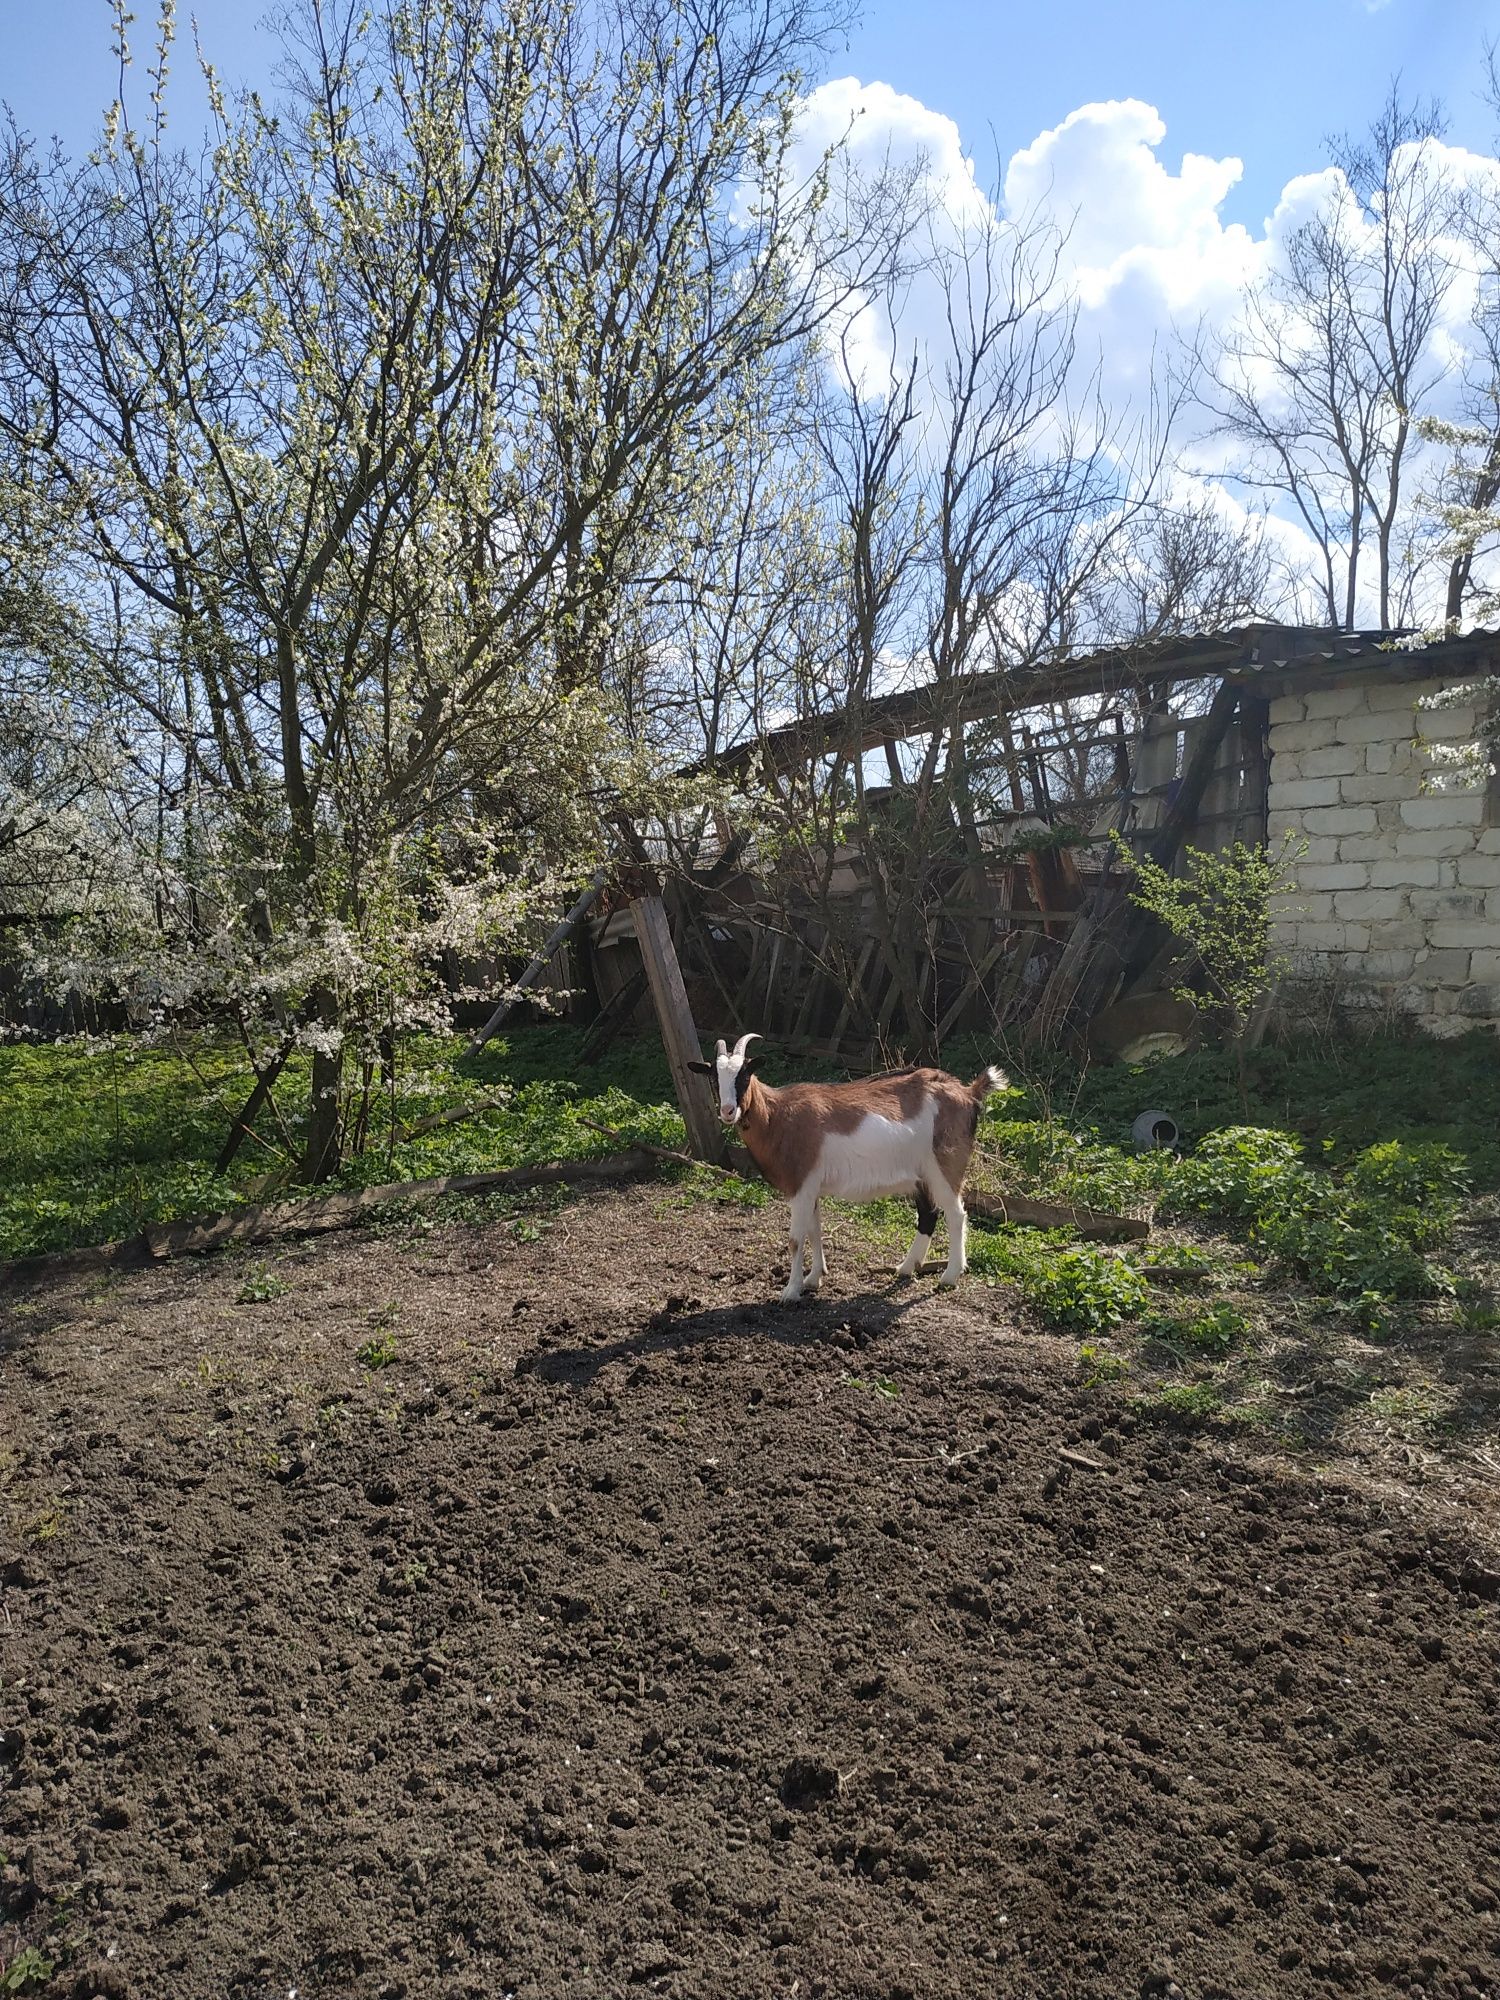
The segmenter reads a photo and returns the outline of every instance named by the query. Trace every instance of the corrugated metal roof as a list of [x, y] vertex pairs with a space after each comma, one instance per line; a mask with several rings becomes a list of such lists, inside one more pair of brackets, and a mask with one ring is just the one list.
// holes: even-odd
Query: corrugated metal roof
[[1334, 632], [1326, 628], [1257, 623], [1216, 631], [1206, 631], [1104, 647], [1079, 655], [1056, 654], [1012, 668], [991, 669], [948, 683], [932, 681], [869, 699], [853, 714], [849, 708], [820, 711], [732, 747], [713, 760], [719, 767], [743, 765], [761, 756], [776, 764], [811, 759], [835, 744], [851, 751], [877, 749], [883, 740], [919, 734], [937, 722], [975, 721], [1004, 710], [1015, 712], [1053, 697], [1114, 693], [1137, 682], [1325, 673], [1356, 662], [1370, 667], [1386, 660], [1393, 670], [1415, 676], [1426, 667], [1467, 664], [1477, 655], [1500, 649], [1500, 629], [1481, 628], [1416, 647], [1399, 643], [1415, 633], [1372, 630]]

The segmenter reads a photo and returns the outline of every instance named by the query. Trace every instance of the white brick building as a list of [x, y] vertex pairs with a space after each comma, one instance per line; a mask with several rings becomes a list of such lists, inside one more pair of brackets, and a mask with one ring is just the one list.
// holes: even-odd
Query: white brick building
[[1500, 1028], [1500, 787], [1434, 792], [1427, 787], [1434, 760], [1427, 745], [1473, 737], [1477, 720], [1472, 708], [1424, 709], [1419, 704], [1456, 678], [1411, 678], [1420, 660], [1387, 654], [1367, 672], [1343, 672], [1336, 686], [1302, 686], [1289, 678], [1269, 708], [1268, 829], [1273, 845], [1288, 828], [1307, 842], [1296, 895], [1285, 899], [1277, 940], [1303, 975], [1337, 975], [1355, 1000], [1409, 1013], [1437, 1033], [1454, 1033], [1482, 1023]]

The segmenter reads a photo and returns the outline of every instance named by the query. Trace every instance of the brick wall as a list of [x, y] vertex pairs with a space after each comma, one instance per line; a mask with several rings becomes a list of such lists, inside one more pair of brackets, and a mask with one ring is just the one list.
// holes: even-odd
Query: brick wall
[[1475, 716], [1465, 709], [1418, 712], [1417, 702], [1440, 685], [1373, 676], [1335, 689], [1288, 695], [1270, 703], [1269, 830], [1273, 846], [1288, 827], [1306, 839], [1308, 850], [1298, 869], [1299, 892], [1288, 898], [1277, 925], [1277, 941], [1302, 974], [1337, 974], [1370, 1005], [1403, 1008], [1436, 1032], [1454, 1033], [1483, 1022], [1500, 1028], [1500, 824], [1490, 824], [1483, 792], [1423, 793], [1422, 780], [1431, 763], [1415, 739], [1437, 742], [1472, 736]]

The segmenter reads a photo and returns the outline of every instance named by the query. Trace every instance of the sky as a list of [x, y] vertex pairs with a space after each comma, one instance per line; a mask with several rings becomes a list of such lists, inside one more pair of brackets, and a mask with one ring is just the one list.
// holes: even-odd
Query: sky
[[[1064, 276], [1080, 300], [1080, 338], [1112, 409], [1145, 407], [1160, 356], [1179, 337], [1232, 325], [1247, 287], [1266, 274], [1296, 224], [1340, 192], [1327, 160], [1330, 135], [1363, 130], [1398, 77], [1403, 98], [1440, 98], [1449, 118], [1439, 170], [1461, 182], [1499, 175], [1500, 134], [1481, 94], [1486, 43], [1500, 41], [1500, 0], [991, 0], [869, 0], [858, 23], [832, 51], [803, 119], [808, 158], [847, 134], [866, 165], [920, 162], [949, 218], [987, 212], [990, 190], [1002, 215], [1041, 217], [1065, 239]], [[21, 127], [78, 153], [90, 144], [118, 84], [108, 0], [0, 0], [0, 94]], [[173, 135], [188, 144], [202, 126], [205, 99], [192, 57], [192, 25], [227, 86], [269, 84], [275, 55], [255, 0], [179, 0], [179, 41], [171, 95]], [[145, 117], [155, 0], [136, 0], [136, 62], [130, 86], [137, 122]], [[915, 287], [907, 309], [917, 340], [942, 329], [938, 302]], [[1213, 473], [1200, 452], [1192, 477]]]
[[[871, 0], [846, 45], [831, 51], [827, 75], [883, 83], [954, 121], [983, 181], [991, 168], [1088, 103], [1135, 99], [1154, 106], [1166, 128], [1160, 156], [1174, 172], [1184, 152], [1241, 161], [1243, 170], [1223, 198], [1222, 219], [1259, 228], [1287, 180], [1320, 165], [1327, 134], [1364, 124], [1395, 74], [1412, 93], [1437, 95], [1448, 105], [1453, 142], [1475, 148], [1491, 140], [1490, 118], [1477, 96], [1482, 46], [1500, 35], [1500, 0], [1044, 0], [917, 0]], [[57, 134], [71, 151], [86, 147], [118, 81], [108, 0], [0, 0], [0, 94], [22, 127], [42, 137]], [[196, 20], [206, 50], [228, 82], [267, 82], [272, 64], [257, 0], [180, 0], [175, 125], [184, 138], [201, 115], [202, 99], [190, 62], [191, 24]], [[154, 0], [135, 0], [138, 94], [155, 12]]]

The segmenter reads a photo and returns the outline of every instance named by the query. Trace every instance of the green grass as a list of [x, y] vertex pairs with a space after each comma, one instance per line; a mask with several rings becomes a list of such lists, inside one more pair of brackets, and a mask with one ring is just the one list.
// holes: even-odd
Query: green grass
[[[1061, 1062], [1044, 1062], [1012, 1070], [1022, 1092], [1008, 1099], [1002, 1115], [1013, 1120], [1048, 1117], [1126, 1148], [1133, 1120], [1143, 1109], [1163, 1109], [1176, 1120], [1189, 1147], [1214, 1129], [1247, 1123], [1294, 1131], [1307, 1141], [1309, 1151], [1339, 1166], [1375, 1141], [1436, 1142], [1462, 1153], [1476, 1189], [1500, 1189], [1500, 1044], [1493, 1032], [1477, 1029], [1461, 1037], [1441, 1041], [1414, 1033], [1263, 1047], [1249, 1057], [1250, 1116], [1240, 1111], [1232, 1056], [1214, 1049], [1147, 1064], [1117, 1064], [1080, 1072]], [[945, 1062], [961, 1075], [996, 1057], [993, 1048], [966, 1040], [945, 1050]]]
[[[119, 1238], [148, 1222], [204, 1213], [294, 1187], [266, 1177], [285, 1162], [268, 1118], [222, 1178], [212, 1163], [251, 1082], [240, 1050], [199, 1039], [155, 1047], [121, 1038], [117, 1043], [0, 1044], [0, 1258]], [[471, 1061], [458, 1041], [422, 1040], [402, 1048], [400, 1125], [505, 1089], [506, 1103], [471, 1120], [393, 1141], [384, 1100], [375, 1100], [372, 1146], [345, 1168], [336, 1185], [357, 1187], [601, 1154], [617, 1144], [582, 1121], [612, 1126], [625, 1138], [678, 1148], [685, 1140], [663, 1052], [653, 1037], [618, 1045], [596, 1069], [579, 1067], [580, 1030], [547, 1024], [500, 1036]], [[1322, 1187], [1375, 1141], [1403, 1141], [1383, 1183], [1378, 1163], [1363, 1168], [1366, 1221], [1384, 1204], [1409, 1217], [1421, 1212], [1431, 1156], [1412, 1156], [1411, 1146], [1440, 1143], [1462, 1155], [1474, 1187], [1500, 1187], [1500, 1067], [1494, 1037], [1480, 1032], [1459, 1040], [1377, 1039], [1320, 1051], [1263, 1049], [1251, 1061], [1252, 1123], [1287, 1129], [1304, 1142], [1304, 1170]], [[1210, 1051], [1161, 1063], [1076, 1072], [1057, 1062], [1035, 1066], [992, 1102], [982, 1128], [975, 1183], [1120, 1211], [1150, 1209], [1176, 1170], [1164, 1156], [1133, 1153], [1128, 1129], [1141, 1108], [1160, 1107], [1176, 1117], [1190, 1145], [1219, 1128], [1242, 1124], [1231, 1058]], [[1346, 1232], [1315, 1214], [1299, 1226], [1308, 1271], [1346, 1263]], [[760, 1191], [686, 1172], [669, 1199], [760, 1200]], [[295, 1141], [306, 1111], [306, 1073], [291, 1065], [276, 1095], [282, 1118]], [[836, 1075], [826, 1064], [796, 1064], [772, 1044], [765, 1050], [768, 1081]], [[954, 1042], [944, 1061], [969, 1076], [997, 1055], [990, 1043]], [[1364, 1244], [1376, 1288], [1407, 1256], [1401, 1243]]]
[[[241, 1051], [196, 1038], [176, 1047], [120, 1039], [115, 1043], [0, 1044], [0, 1259], [121, 1238], [145, 1224], [215, 1211], [268, 1193], [267, 1174], [286, 1165], [273, 1121], [263, 1116], [257, 1128], [265, 1143], [245, 1143], [226, 1177], [213, 1174], [215, 1156], [252, 1082]], [[650, 1041], [623, 1046], [596, 1069], [578, 1067], [579, 1030], [549, 1025], [497, 1038], [471, 1061], [459, 1041], [417, 1041], [403, 1050], [399, 1125], [507, 1089], [510, 1100], [500, 1109], [393, 1143], [384, 1102], [374, 1109], [374, 1142], [333, 1183], [346, 1189], [609, 1153], [619, 1144], [584, 1125], [584, 1118], [616, 1128], [626, 1138], [679, 1148], [686, 1141], [663, 1052]], [[306, 1112], [307, 1076], [292, 1064], [276, 1092], [279, 1111], [294, 1141]], [[278, 1176], [276, 1195], [297, 1192]]]

